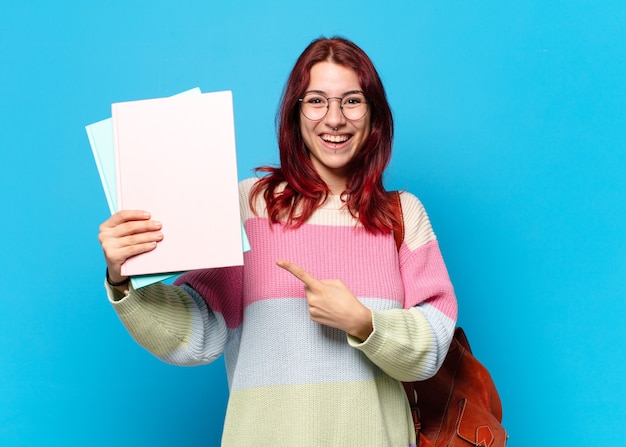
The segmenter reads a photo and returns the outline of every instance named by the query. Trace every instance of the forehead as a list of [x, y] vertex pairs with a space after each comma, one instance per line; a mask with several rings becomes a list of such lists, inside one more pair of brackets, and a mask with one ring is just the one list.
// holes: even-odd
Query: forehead
[[357, 73], [353, 69], [328, 61], [325, 61], [314, 64], [310, 71], [310, 79], [306, 91], [315, 90], [334, 95], [361, 89]]

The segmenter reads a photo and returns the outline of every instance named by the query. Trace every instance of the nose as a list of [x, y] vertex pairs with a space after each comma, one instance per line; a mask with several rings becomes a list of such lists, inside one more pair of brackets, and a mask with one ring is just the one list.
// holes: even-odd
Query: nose
[[[342, 98], [336, 97], [328, 98], [328, 109], [327, 113], [325, 117], [325, 121], [328, 126], [332, 128], [336, 128], [343, 124], [345, 120], [341, 107]], [[333, 105], [334, 102], [337, 105]]]

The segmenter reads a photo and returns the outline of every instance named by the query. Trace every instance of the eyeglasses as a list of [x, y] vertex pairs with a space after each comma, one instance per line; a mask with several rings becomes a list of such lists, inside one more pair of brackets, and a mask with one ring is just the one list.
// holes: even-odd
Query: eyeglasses
[[362, 92], [357, 91], [348, 93], [341, 97], [326, 97], [318, 92], [309, 92], [299, 99], [302, 114], [311, 121], [319, 121], [325, 117], [330, 107], [330, 101], [334, 99], [339, 100], [340, 109], [345, 118], [349, 120], [358, 120], [364, 117], [368, 110], [368, 104], [367, 100]]

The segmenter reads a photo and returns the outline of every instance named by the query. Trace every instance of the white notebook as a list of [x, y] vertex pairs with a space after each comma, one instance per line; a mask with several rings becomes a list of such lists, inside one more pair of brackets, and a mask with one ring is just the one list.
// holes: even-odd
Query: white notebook
[[129, 276], [239, 265], [244, 264], [239, 206], [232, 93], [225, 91], [118, 103], [112, 104], [112, 119], [115, 149], [117, 209], [140, 209], [150, 211], [153, 218], [162, 221], [164, 237], [155, 250], [129, 259], [122, 267], [122, 275]]

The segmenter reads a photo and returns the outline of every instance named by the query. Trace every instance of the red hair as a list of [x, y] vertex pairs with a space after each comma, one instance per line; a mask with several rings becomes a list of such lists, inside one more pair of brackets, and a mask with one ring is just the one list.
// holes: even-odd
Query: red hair
[[315, 39], [300, 56], [291, 72], [284, 90], [278, 116], [278, 139], [280, 158], [280, 167], [263, 166], [256, 168], [255, 172], [268, 173], [254, 185], [250, 199], [251, 207], [257, 195], [262, 194], [265, 200], [270, 223], [284, 222], [289, 226], [297, 228], [309, 219], [313, 212], [325, 202], [330, 190], [314, 168], [300, 133], [300, 109], [298, 99], [302, 97], [310, 81], [310, 70], [317, 62], [328, 61], [353, 69], [357, 74], [361, 88], [368, 101], [371, 127], [367, 140], [348, 165], [348, 180], [346, 189], [342, 194], [348, 209], [368, 231], [374, 233], [391, 231], [395, 218], [382, 182], [383, 173], [390, 160], [393, 138], [393, 118], [380, 77], [367, 54], [351, 41], [339, 37]]

